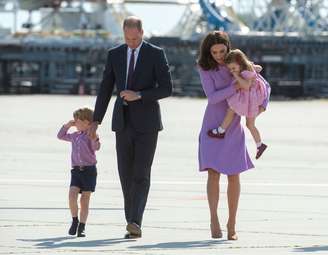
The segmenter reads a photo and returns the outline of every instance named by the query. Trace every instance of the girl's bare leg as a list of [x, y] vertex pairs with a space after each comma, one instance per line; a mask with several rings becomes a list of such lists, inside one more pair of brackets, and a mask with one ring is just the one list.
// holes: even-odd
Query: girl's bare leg
[[227, 111], [224, 119], [220, 126], [222, 128], [225, 130], [228, 128], [233, 120], [235, 114], [233, 110], [230, 108], [229, 107]]
[[257, 149], [256, 157], [254, 158], [259, 159], [265, 150], [266, 150], [267, 146], [266, 144], [262, 143], [260, 134], [258, 130], [255, 126], [255, 118], [246, 118], [246, 125], [247, 127], [250, 131], [255, 141]]
[[221, 238], [222, 234], [220, 226], [217, 212], [219, 200], [219, 186], [220, 174], [215, 171], [211, 169], [208, 170], [207, 191], [207, 196], [210, 212], [211, 226], [210, 224], [212, 238]]
[[248, 118], [247, 116], [246, 121], [246, 125], [249, 130], [250, 130], [251, 134], [252, 135], [254, 140], [257, 145], [261, 143], [261, 137], [259, 132], [255, 125], [255, 118]]
[[232, 175], [228, 176], [228, 186], [227, 191], [228, 201], [229, 213], [229, 217], [227, 225], [228, 235], [228, 240], [237, 240], [238, 238], [235, 230], [236, 218], [240, 193], [240, 183], [239, 174], [235, 175]]

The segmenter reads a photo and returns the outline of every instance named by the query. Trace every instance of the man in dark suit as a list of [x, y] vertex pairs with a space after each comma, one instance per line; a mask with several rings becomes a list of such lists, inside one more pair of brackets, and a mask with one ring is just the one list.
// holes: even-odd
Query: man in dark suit
[[127, 222], [127, 231], [126, 238], [134, 238], [141, 237], [141, 225], [150, 185], [150, 173], [157, 142], [158, 132], [163, 128], [158, 100], [170, 96], [172, 92], [172, 82], [167, 61], [163, 50], [143, 40], [142, 21], [136, 17], [129, 17], [124, 20], [123, 28], [125, 43], [108, 51], [107, 61], [96, 102], [94, 114], [94, 120], [89, 131], [89, 135], [95, 134], [97, 127], [102, 121], [105, 114], [115, 85], [118, 94], [114, 107], [112, 119], [112, 129], [116, 134], [116, 145], [118, 169], [124, 198], [125, 217]]

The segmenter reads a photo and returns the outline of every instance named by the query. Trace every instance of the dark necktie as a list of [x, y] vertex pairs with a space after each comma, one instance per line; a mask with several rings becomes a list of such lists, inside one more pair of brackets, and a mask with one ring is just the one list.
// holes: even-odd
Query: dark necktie
[[134, 70], [134, 57], [135, 49], [132, 49], [132, 52], [130, 58], [128, 71], [127, 82], [127, 89], [132, 89], [132, 78]]

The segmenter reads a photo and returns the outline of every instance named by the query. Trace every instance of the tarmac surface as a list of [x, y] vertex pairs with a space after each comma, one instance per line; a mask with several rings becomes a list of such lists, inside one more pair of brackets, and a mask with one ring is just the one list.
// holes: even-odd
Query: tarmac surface
[[[211, 239], [209, 227], [209, 212], [206, 197], [206, 173], [199, 173], [197, 160], [198, 136], [206, 103], [206, 99], [172, 98], [161, 101], [164, 130], [160, 135], [152, 171], [152, 183], [143, 223], [143, 238], [135, 240], [124, 240], [125, 226], [122, 195], [116, 166], [115, 139], [114, 133], [110, 131], [110, 119], [114, 98], [110, 104], [105, 120], [99, 130], [102, 147], [98, 154], [98, 182], [96, 191], [92, 196], [85, 238], [69, 237], [67, 232], [71, 220], [67, 202], [70, 171], [70, 145], [55, 138], [59, 128], [71, 118], [74, 110], [82, 106], [94, 106], [95, 97], [87, 96], [0, 96], [0, 254], [84, 254], [137, 254], [157, 255], [242, 254], [282, 254], [306, 255], [311, 254], [328, 254], [328, 100], [288, 101], [271, 102], [267, 111], [258, 118], [257, 125], [265, 142], [269, 147], [260, 160], [254, 160], [255, 145], [251, 138], [249, 131], [245, 129], [248, 147], [256, 168], [241, 174], [242, 190], [238, 213], [237, 231], [239, 236], [239, 241], [227, 241], [225, 230], [223, 239]], [[227, 218], [226, 177], [222, 175], [219, 211], [221, 226], [225, 226]]]

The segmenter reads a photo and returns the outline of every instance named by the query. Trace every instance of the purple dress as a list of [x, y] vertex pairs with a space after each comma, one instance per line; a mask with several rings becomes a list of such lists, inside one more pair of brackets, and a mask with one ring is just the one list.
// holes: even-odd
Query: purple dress
[[223, 139], [212, 138], [207, 135], [207, 131], [216, 127], [222, 122], [228, 109], [228, 105], [226, 99], [235, 94], [236, 92], [234, 88], [231, 84], [233, 78], [226, 66], [220, 66], [219, 69], [206, 71], [199, 69], [200, 77], [203, 89], [208, 99], [208, 104], [206, 108], [199, 137], [199, 163], [200, 171], [205, 171], [208, 169], [212, 169], [222, 174], [231, 175], [238, 174], [254, 167], [247, 150], [245, 142], [245, 136], [243, 128], [240, 123], [240, 117], [236, 113], [232, 122], [226, 132], [225, 138]]

